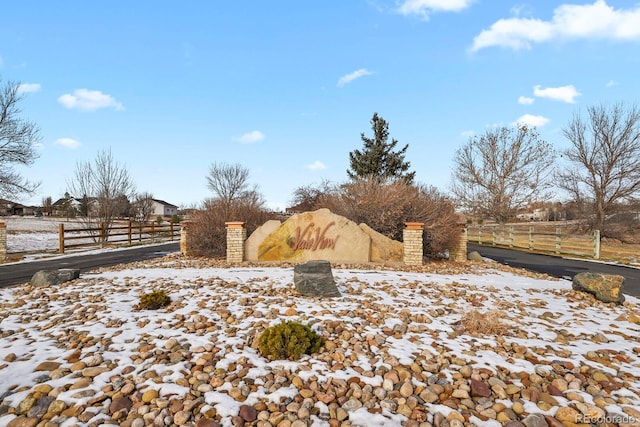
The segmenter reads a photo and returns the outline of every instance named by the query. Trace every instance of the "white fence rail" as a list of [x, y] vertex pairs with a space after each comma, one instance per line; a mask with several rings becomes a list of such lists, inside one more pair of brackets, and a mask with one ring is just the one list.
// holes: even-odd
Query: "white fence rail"
[[486, 245], [498, 246], [563, 255], [571, 255], [587, 257], [600, 259], [600, 233], [597, 229], [591, 234], [575, 234], [567, 232], [566, 227], [514, 225], [476, 225], [467, 227], [468, 242]]

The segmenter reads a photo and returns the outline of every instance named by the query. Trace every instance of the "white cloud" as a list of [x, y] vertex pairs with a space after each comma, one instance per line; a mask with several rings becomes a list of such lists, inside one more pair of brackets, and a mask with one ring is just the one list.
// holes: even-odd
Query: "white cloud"
[[80, 146], [81, 144], [80, 142], [71, 138], [59, 138], [54, 142], [58, 145], [68, 148], [74, 149]]
[[539, 84], [534, 87], [534, 96], [544, 98], [560, 101], [573, 104], [576, 97], [582, 95], [576, 89], [573, 85], [568, 85], [559, 87], [555, 87], [542, 88]]
[[517, 126], [522, 125], [526, 125], [530, 127], [542, 127], [550, 121], [547, 117], [537, 115], [525, 114], [520, 117], [511, 124]]
[[416, 15], [420, 16], [424, 19], [428, 19], [430, 12], [458, 12], [467, 8], [468, 8], [474, 0], [404, 0], [398, 9], [398, 13], [405, 15]]
[[524, 105], [530, 105], [534, 103], [535, 101], [535, 99], [533, 98], [522, 96], [521, 95], [518, 99], [518, 103]]
[[261, 141], [265, 139], [265, 135], [261, 132], [257, 130], [255, 130], [250, 132], [246, 133], [239, 137], [236, 137], [235, 140], [242, 143], [248, 144], [255, 143]]
[[516, 17], [498, 20], [488, 29], [483, 31], [475, 37], [471, 49], [474, 52], [487, 47], [496, 46], [514, 49], [530, 49], [532, 44], [562, 39], [600, 39], [623, 40], [640, 40], [640, 6], [628, 9], [615, 9], [607, 4], [606, 0], [597, 0], [592, 4], [581, 5], [567, 4], [561, 5], [554, 10], [552, 19], [548, 22], [538, 19], [522, 18]]
[[513, 6], [510, 10], [511, 14], [517, 17], [523, 16], [526, 15], [531, 15], [532, 13], [532, 7], [526, 4], [520, 4], [522, 5]]
[[20, 93], [30, 93], [37, 92], [41, 89], [41, 85], [37, 83], [23, 83], [18, 86], [17, 92]]
[[124, 110], [123, 105], [110, 95], [97, 90], [77, 89], [71, 94], [66, 94], [59, 97], [58, 102], [68, 109], [73, 109], [75, 108], [82, 111], [88, 111], [92, 112], [102, 108], [113, 108], [117, 111]]
[[343, 76], [338, 80], [337, 87], [342, 87], [347, 84], [359, 78], [370, 75], [375, 74], [365, 68], [361, 68], [349, 74]]
[[619, 85], [620, 83], [616, 81], [612, 80], [611, 80], [607, 82], [605, 86], [607, 87], [611, 87]]
[[474, 136], [475, 136], [475, 132], [471, 130], [469, 130], [461, 132], [461, 136], [465, 138], [470, 138]]
[[316, 161], [308, 165], [306, 165], [306, 168], [313, 171], [322, 170], [328, 169], [327, 168], [327, 166], [323, 163], [320, 161]]

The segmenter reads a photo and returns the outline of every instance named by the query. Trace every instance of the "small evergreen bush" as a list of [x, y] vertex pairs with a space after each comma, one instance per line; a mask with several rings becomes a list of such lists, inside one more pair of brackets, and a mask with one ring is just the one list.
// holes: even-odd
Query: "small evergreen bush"
[[318, 352], [323, 343], [322, 338], [318, 335], [307, 325], [292, 321], [288, 321], [267, 328], [262, 334], [259, 339], [259, 348], [261, 355], [272, 360], [297, 360], [304, 354], [310, 354]]
[[156, 310], [170, 304], [171, 298], [167, 295], [165, 290], [154, 290], [153, 292], [147, 293], [140, 296], [140, 300], [137, 308], [140, 309]]

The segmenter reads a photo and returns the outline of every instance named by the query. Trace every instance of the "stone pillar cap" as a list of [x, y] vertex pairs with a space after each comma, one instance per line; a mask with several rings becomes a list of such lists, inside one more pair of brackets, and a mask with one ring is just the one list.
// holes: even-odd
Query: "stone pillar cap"
[[244, 225], [245, 223], [241, 221], [232, 221], [228, 222], [225, 222], [226, 228], [232, 228], [230, 229], [240, 228], [244, 228]]
[[424, 227], [424, 223], [422, 222], [405, 222], [406, 229], [411, 230], [422, 230]]

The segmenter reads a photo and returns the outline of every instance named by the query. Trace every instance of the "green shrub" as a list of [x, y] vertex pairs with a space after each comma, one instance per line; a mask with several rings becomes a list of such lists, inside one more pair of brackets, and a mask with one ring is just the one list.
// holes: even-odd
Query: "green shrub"
[[259, 348], [261, 355], [272, 360], [297, 360], [304, 354], [310, 354], [318, 352], [323, 343], [322, 338], [318, 335], [307, 325], [291, 321], [287, 321], [268, 328], [263, 332], [259, 339]]
[[170, 304], [171, 299], [164, 290], [154, 290], [153, 292], [144, 294], [140, 296], [140, 300], [137, 308], [142, 309], [155, 310], [161, 308]]

